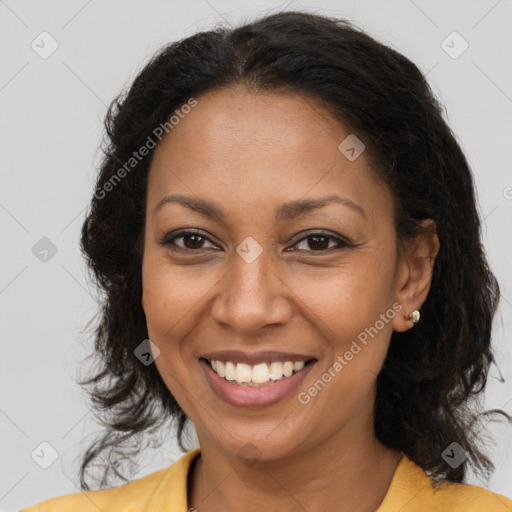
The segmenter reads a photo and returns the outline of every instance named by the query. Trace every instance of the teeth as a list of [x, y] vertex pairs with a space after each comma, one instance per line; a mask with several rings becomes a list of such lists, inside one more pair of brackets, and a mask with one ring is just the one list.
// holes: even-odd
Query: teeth
[[228, 361], [225, 365], [225, 378], [228, 380], [236, 380], [235, 373], [235, 371], [236, 367], [234, 363]]
[[223, 362], [219, 361], [215, 361], [216, 365], [216, 370], [215, 368], [213, 369], [217, 372], [220, 377], [225, 377], [226, 375], [225, 369], [225, 365]]
[[209, 361], [212, 368], [219, 376], [224, 378], [229, 381], [244, 385], [255, 385], [273, 382], [289, 377], [303, 369], [305, 365], [305, 361], [299, 361], [295, 362], [289, 361], [281, 362], [263, 363], [252, 366], [244, 363], [236, 363], [229, 361], [225, 362], [216, 360]]
[[235, 380], [238, 382], [243, 383], [247, 383], [251, 381], [252, 377], [252, 369], [250, 365], [240, 363], [236, 365], [235, 372]]
[[282, 378], [283, 376], [283, 364], [280, 362], [273, 362], [270, 364], [269, 371], [269, 375], [272, 380], [278, 380]]
[[295, 372], [300, 371], [304, 366], [304, 361], [293, 362], [293, 368]]
[[269, 371], [268, 365], [265, 363], [261, 364], [259, 364], [252, 367], [252, 382], [257, 383], [264, 383], [268, 381], [269, 379], [268, 375]]
[[287, 361], [282, 365], [283, 367], [283, 375], [286, 377], [288, 377], [292, 375], [293, 373], [293, 362], [289, 361]]

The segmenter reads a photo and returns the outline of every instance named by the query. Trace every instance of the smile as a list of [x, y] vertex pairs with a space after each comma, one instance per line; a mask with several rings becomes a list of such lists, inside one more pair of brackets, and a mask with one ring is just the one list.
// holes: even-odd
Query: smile
[[232, 383], [243, 386], [260, 386], [275, 383], [283, 380], [293, 375], [303, 369], [306, 364], [313, 360], [305, 361], [288, 361], [282, 362], [262, 363], [254, 365], [229, 361], [211, 360], [206, 359], [215, 373], [226, 380]]
[[[251, 356], [238, 353], [238, 357], [234, 355], [223, 355], [219, 353], [214, 357], [199, 357], [199, 363], [207, 382], [214, 393], [225, 402], [232, 406], [244, 408], [265, 407], [278, 403], [294, 393], [306, 376], [318, 362], [316, 358], [307, 359], [308, 356], [302, 356], [294, 355], [295, 361], [290, 361], [286, 356], [284, 361], [278, 361], [275, 353], [271, 358], [263, 354], [256, 356]], [[236, 362], [236, 359], [245, 359], [245, 362]], [[231, 356], [235, 361], [230, 362]], [[270, 363], [269, 359], [274, 359]]]

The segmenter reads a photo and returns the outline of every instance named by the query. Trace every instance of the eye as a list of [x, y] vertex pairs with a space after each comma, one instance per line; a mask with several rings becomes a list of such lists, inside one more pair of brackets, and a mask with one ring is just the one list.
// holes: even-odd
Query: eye
[[339, 249], [345, 247], [353, 247], [353, 245], [337, 236], [334, 236], [328, 232], [320, 231], [316, 231], [312, 232], [309, 232], [295, 243], [296, 246], [303, 244], [307, 247], [305, 252], [321, 252], [333, 249], [333, 246], [329, 247], [330, 242], [335, 242], [334, 249]]
[[[185, 251], [194, 250], [201, 250], [205, 248], [201, 246], [205, 241], [209, 240], [206, 236], [201, 233], [197, 231], [187, 230], [181, 230], [173, 235], [167, 234], [160, 243], [160, 245], [165, 246], [171, 245], [175, 248], [179, 250]], [[184, 246], [177, 245], [175, 241], [181, 239]]]
[[[339, 237], [323, 231], [306, 232], [306, 236], [302, 233], [302, 238], [298, 239], [294, 244], [296, 247], [303, 243], [307, 248], [299, 249], [300, 251], [313, 252], [321, 252], [333, 249], [338, 249], [346, 247], [353, 247], [353, 245]], [[192, 230], [182, 230], [177, 232], [168, 234], [159, 243], [163, 246], [174, 246], [173, 249], [184, 251], [200, 251], [208, 248], [203, 246], [205, 242], [210, 243], [215, 247], [209, 239], [209, 238], [200, 232]], [[182, 240], [181, 245], [176, 243], [177, 240]], [[331, 242], [334, 242], [334, 247], [329, 247]]]

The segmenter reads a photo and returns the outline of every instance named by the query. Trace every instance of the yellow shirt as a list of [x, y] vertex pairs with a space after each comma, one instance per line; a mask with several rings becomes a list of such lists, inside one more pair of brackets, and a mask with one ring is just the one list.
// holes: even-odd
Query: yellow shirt
[[[186, 453], [177, 461], [169, 467], [128, 483], [113, 488], [74, 493], [49, 499], [19, 512], [187, 512], [187, 477], [191, 463], [200, 452], [199, 448]], [[422, 469], [404, 455], [398, 465], [387, 493], [377, 512], [512, 512], [512, 500], [504, 496], [478, 486], [463, 484], [445, 483], [435, 489], [431, 489], [431, 480]]]

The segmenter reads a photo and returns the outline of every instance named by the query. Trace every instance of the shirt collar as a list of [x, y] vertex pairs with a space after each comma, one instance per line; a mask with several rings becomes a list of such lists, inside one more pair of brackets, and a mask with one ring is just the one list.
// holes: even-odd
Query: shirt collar
[[405, 506], [421, 493], [431, 488], [431, 480], [423, 470], [404, 454], [403, 454], [396, 469], [386, 495], [376, 512], [395, 512], [399, 510], [405, 509]]
[[191, 465], [194, 460], [200, 453], [200, 447], [183, 454], [175, 463], [170, 466], [161, 482], [158, 485], [146, 509], [146, 512], [160, 512], [164, 510], [172, 510], [176, 512], [188, 512], [187, 493], [187, 483], [189, 470]]

